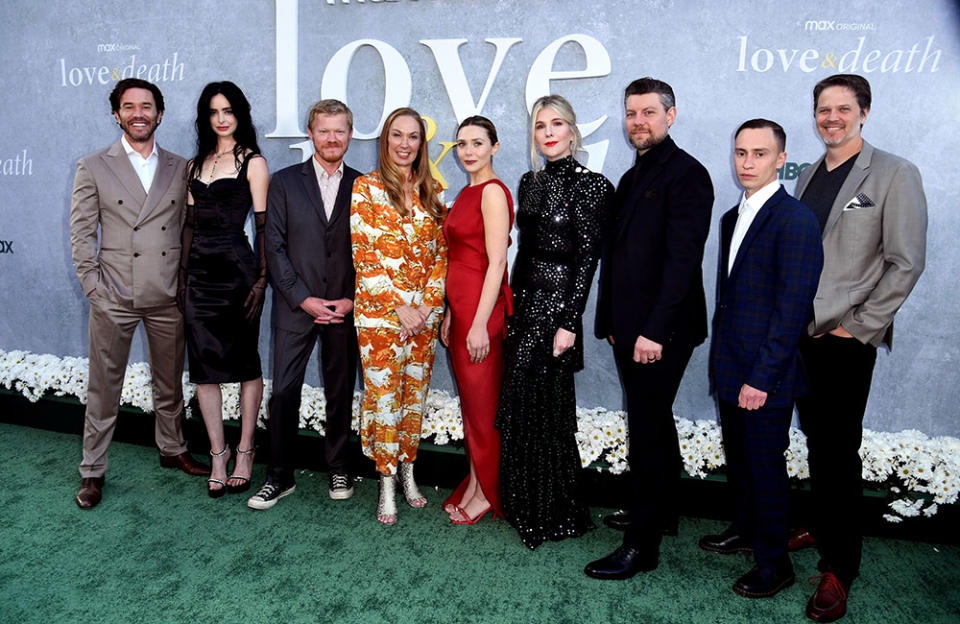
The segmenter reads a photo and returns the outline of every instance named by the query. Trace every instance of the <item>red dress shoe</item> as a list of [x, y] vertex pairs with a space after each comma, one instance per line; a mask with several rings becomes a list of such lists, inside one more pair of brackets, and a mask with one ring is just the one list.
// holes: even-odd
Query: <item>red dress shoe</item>
[[209, 476], [211, 471], [210, 467], [200, 463], [193, 459], [189, 453], [185, 452], [178, 455], [170, 456], [160, 456], [160, 463], [162, 467], [179, 469], [188, 474], [194, 476]]
[[815, 537], [805, 528], [798, 528], [791, 532], [788, 542], [788, 550], [792, 552], [805, 548], [816, 546], [817, 542]]
[[808, 602], [806, 609], [807, 617], [817, 622], [832, 622], [843, 617], [846, 612], [846, 604], [849, 586], [838, 579], [834, 574], [829, 572], [808, 578], [812, 585], [819, 578], [819, 583], [813, 595]]
[[489, 505], [475, 516], [471, 518], [465, 511], [464, 509], [456, 505], [454, 513], [458, 513], [460, 517], [456, 518], [451, 515], [451, 523], [458, 525], [474, 525], [485, 515], [492, 510], [492, 505]]
[[81, 479], [81, 487], [75, 498], [76, 504], [82, 509], [90, 509], [96, 506], [102, 500], [102, 489], [105, 481], [104, 477], [89, 477]]

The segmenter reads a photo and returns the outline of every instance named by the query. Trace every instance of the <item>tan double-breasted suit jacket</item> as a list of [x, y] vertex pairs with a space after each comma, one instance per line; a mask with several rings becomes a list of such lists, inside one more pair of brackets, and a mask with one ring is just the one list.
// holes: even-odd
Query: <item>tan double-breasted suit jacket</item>
[[90, 363], [84, 441], [84, 457], [79, 470], [83, 477], [101, 477], [106, 469], [106, 450], [113, 433], [131, 341], [137, 326], [143, 321], [147, 337], [153, 389], [153, 407], [157, 416], [156, 439], [162, 455], [176, 455], [187, 450], [179, 425], [183, 404], [181, 379], [183, 368], [183, 322], [175, 302], [185, 196], [185, 159], [158, 147], [158, 163], [150, 189], [146, 192], [120, 141], [108, 147], [79, 159], [73, 188], [70, 215], [72, 256], [81, 285], [90, 302]]

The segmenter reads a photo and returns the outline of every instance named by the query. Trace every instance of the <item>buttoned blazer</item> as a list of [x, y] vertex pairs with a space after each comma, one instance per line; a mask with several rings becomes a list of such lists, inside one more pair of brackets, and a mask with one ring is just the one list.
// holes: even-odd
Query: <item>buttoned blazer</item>
[[738, 216], [738, 206], [727, 211], [720, 220], [721, 236], [709, 368], [712, 388], [720, 400], [736, 405], [741, 387], [745, 383], [768, 394], [765, 407], [788, 407], [805, 389], [797, 346], [812, 315], [812, 303], [823, 264], [823, 255], [818, 222], [811, 210], [788, 194], [781, 186], [773, 196], [764, 203], [747, 230], [731, 270], [727, 273], [731, 239]]
[[[927, 211], [920, 173], [910, 161], [875, 148], [864, 140], [863, 147], [832, 206], [823, 231], [823, 243], [825, 262], [814, 304], [814, 318], [807, 329], [811, 335], [822, 334], [841, 325], [862, 343], [892, 347], [894, 317], [920, 277], [925, 263]], [[803, 170], [798, 178], [795, 194], [801, 198], [823, 157]]]
[[707, 337], [707, 315], [702, 276], [703, 249], [709, 232], [714, 194], [709, 174], [702, 164], [676, 145], [668, 135], [656, 154], [657, 160], [641, 173], [636, 164], [622, 176], [604, 222], [604, 248], [601, 262], [595, 332], [598, 339], [613, 335], [617, 344], [633, 345], [639, 334], [663, 345], [671, 342], [695, 347]]
[[[354, 298], [355, 272], [353, 267], [350, 234], [350, 204], [353, 182], [362, 173], [345, 165], [331, 216], [327, 218], [314, 166], [311, 159], [277, 171], [271, 178], [268, 193], [265, 232], [265, 246], [270, 277], [274, 290], [272, 317], [272, 326], [291, 331], [308, 332], [314, 327], [313, 318], [299, 307], [302, 301], [310, 296], [331, 299]], [[352, 323], [352, 314], [346, 320]]]
[[149, 193], [145, 191], [120, 141], [109, 147], [83, 157], [78, 162], [71, 199], [70, 220], [72, 255], [78, 277], [85, 295], [96, 289], [98, 296], [107, 296], [136, 308], [146, 308], [174, 304], [181, 244], [180, 237], [185, 201], [185, 159], [175, 154], [157, 147], [158, 165]]

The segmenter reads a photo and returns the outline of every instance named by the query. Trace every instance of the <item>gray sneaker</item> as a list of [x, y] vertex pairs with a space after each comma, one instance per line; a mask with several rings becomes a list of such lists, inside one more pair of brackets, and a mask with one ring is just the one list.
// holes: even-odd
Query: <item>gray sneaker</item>
[[285, 488], [275, 483], [268, 481], [262, 486], [258, 492], [248, 499], [247, 506], [252, 509], [259, 510], [265, 510], [274, 506], [279, 499], [291, 493], [295, 490], [295, 484], [292, 484]]
[[329, 475], [329, 488], [328, 493], [330, 498], [334, 500], [345, 500], [351, 498], [354, 493], [352, 478], [346, 473], [335, 473], [331, 472]]

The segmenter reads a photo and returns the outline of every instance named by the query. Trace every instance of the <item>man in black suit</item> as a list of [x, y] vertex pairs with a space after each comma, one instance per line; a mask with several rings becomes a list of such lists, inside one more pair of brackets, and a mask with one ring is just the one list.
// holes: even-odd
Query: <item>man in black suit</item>
[[786, 161], [785, 133], [780, 125], [762, 118], [744, 122], [735, 134], [734, 161], [737, 177], [744, 190], [740, 203], [721, 217], [720, 256], [710, 354], [710, 381], [718, 403], [729, 482], [734, 494], [735, 516], [732, 526], [721, 534], [704, 536], [699, 543], [702, 549], [723, 554], [752, 552], [756, 565], [733, 584], [733, 591], [742, 596], [752, 598], [770, 597], [794, 582], [793, 568], [787, 553], [789, 482], [784, 454], [788, 446], [794, 399], [805, 390], [798, 345], [812, 316], [813, 299], [824, 262], [818, 223], [812, 211], [786, 193], [778, 181], [778, 170]]
[[707, 319], [701, 267], [705, 242], [708, 236], [714, 195], [708, 171], [695, 159], [677, 146], [667, 134], [677, 116], [674, 93], [669, 85], [653, 78], [640, 78], [625, 89], [625, 126], [637, 154], [634, 166], [621, 177], [607, 222], [596, 319], [596, 335], [611, 342], [626, 397], [630, 436], [629, 461], [632, 484], [630, 514], [623, 545], [609, 556], [589, 564], [584, 573], [600, 579], [623, 579], [657, 567], [661, 534], [676, 527], [676, 497], [682, 466], [672, 406], [691, 353], [707, 337]]
[[320, 364], [326, 401], [325, 458], [329, 472], [329, 496], [336, 501], [352, 497], [353, 488], [346, 455], [358, 356], [357, 339], [353, 321], [354, 276], [349, 221], [353, 181], [362, 174], [342, 163], [352, 135], [352, 112], [339, 100], [322, 100], [313, 106], [308, 117], [308, 132], [316, 151], [309, 161], [282, 169], [273, 175], [269, 188], [266, 230], [266, 253], [274, 291], [272, 318], [274, 346], [272, 395], [269, 404], [269, 427], [271, 438], [271, 458], [265, 485], [247, 503], [252, 509], [267, 509], [295, 489], [293, 466], [302, 390], [307, 363], [316, 343], [320, 340]]

